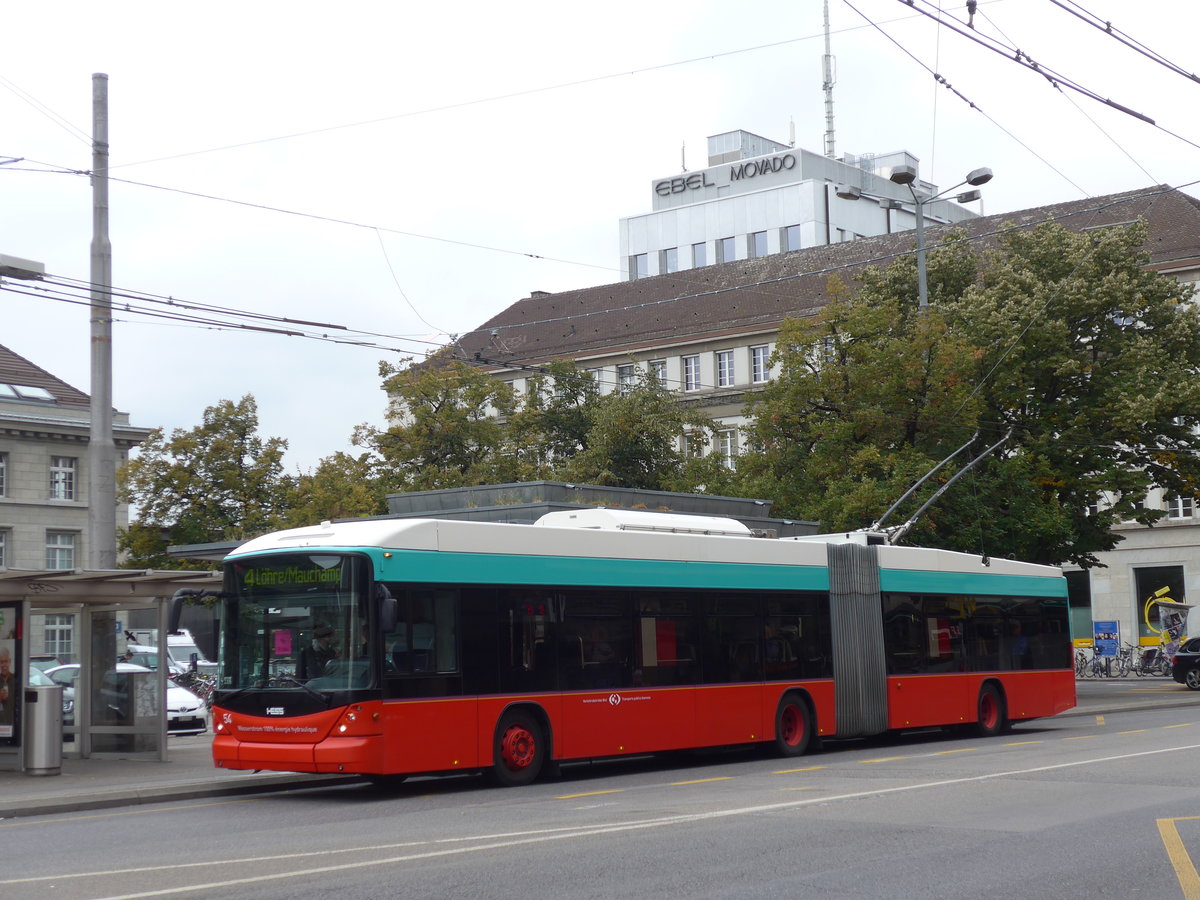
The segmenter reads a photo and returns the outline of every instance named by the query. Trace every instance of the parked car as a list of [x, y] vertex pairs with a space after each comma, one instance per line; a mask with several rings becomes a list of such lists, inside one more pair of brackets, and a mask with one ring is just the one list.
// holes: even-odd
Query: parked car
[[[126, 647], [126, 654], [122, 658], [124, 662], [130, 663], [154, 670], [158, 668], [159, 651], [157, 647], [130, 643]], [[171, 675], [183, 673], [184, 668], [177, 663], [171, 655], [168, 647], [168, 670]]]
[[[169, 734], [201, 734], [207, 730], [206, 706], [205, 701], [189, 690], [174, 684], [168, 680], [166, 696], [167, 728]], [[113, 718], [119, 721], [127, 719], [130, 713], [130, 676], [136, 673], [149, 673], [154, 671], [147, 667], [125, 662], [117, 662], [115, 670], [106, 671], [100, 693]], [[66, 664], [49, 669], [45, 673], [53, 682], [64, 686], [63, 698], [64, 726], [74, 725], [75, 683], [80, 674], [80, 664]]]
[[61, 659], [51, 654], [31, 654], [30, 659], [31, 668], [41, 671], [45, 671], [46, 669], [62, 665]]
[[1172, 670], [1172, 674], [1175, 681], [1185, 685], [1192, 690], [1200, 690], [1200, 637], [1186, 640], [1176, 653]]

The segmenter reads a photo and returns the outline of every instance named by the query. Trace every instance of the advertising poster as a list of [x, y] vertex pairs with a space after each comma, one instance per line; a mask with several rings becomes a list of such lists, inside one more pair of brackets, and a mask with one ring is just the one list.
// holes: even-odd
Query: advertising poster
[[17, 649], [15, 640], [6, 637], [0, 639], [0, 738], [12, 738], [14, 733], [16, 709], [20, 696], [20, 687], [17, 680], [15, 663]]
[[1176, 653], [1185, 637], [1186, 625], [1186, 608], [1180, 610], [1181, 604], [1174, 604], [1170, 607], [1161, 602], [1157, 604], [1160, 622], [1161, 638], [1163, 645], [1163, 651], [1167, 659], [1173, 662]]
[[1119, 622], [1115, 621], [1093, 621], [1095, 656], [1115, 658], [1118, 654], [1120, 642]]

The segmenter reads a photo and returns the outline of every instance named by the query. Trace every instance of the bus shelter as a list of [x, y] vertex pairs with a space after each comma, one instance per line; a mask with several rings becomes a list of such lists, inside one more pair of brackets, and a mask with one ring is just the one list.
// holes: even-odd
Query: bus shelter
[[[47, 628], [62, 636], [68, 635], [72, 658], [60, 662], [79, 666], [72, 686], [63, 689], [63, 756], [86, 758], [104, 756], [167, 760], [167, 723], [166, 708], [168, 661], [166, 636], [170, 603], [178, 591], [219, 590], [221, 573], [147, 570], [21, 570], [0, 568], [0, 769], [26, 771], [31, 708], [26, 705], [37, 700], [32, 685], [31, 660], [45, 645]], [[132, 615], [155, 622], [158, 636], [158, 666], [149, 673], [118, 664], [124, 636]]]

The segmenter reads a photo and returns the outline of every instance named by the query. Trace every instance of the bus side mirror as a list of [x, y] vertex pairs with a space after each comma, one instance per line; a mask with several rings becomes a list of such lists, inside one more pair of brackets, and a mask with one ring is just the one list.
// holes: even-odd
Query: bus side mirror
[[388, 634], [395, 631], [397, 622], [398, 604], [396, 598], [389, 595], [382, 598], [380, 602], [379, 614], [380, 634]]

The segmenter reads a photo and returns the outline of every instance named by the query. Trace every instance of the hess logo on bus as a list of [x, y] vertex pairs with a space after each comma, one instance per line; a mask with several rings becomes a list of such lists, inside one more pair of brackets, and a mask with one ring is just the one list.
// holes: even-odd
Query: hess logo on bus
[[285, 715], [285, 708], [281, 706], [275, 706], [271, 707], [267, 707], [265, 711], [267, 716], [281, 716]]

